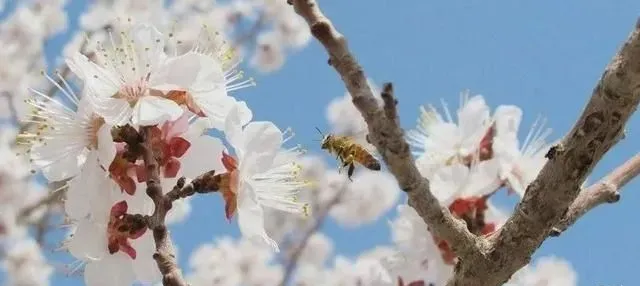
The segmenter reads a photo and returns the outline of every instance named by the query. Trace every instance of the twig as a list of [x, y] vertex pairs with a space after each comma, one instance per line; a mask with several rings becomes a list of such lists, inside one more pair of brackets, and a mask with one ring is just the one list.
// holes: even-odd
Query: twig
[[551, 235], [558, 236], [585, 214], [589, 211], [598, 206], [605, 203], [614, 203], [620, 200], [620, 190], [634, 178], [640, 174], [640, 153], [637, 154], [618, 167], [599, 182], [594, 184], [582, 191], [571, 205], [567, 213], [563, 218], [553, 229]]
[[512, 215], [500, 230], [488, 238], [491, 244], [482, 260], [463, 260], [457, 266], [455, 275], [448, 285], [503, 285], [513, 273], [527, 264], [530, 260], [532, 255], [549, 235], [553, 228], [567, 212], [579, 193], [581, 184], [608, 150], [624, 136], [624, 127], [640, 101], [640, 23], [637, 23], [627, 40], [605, 70], [582, 114], [571, 130], [560, 143], [552, 147], [547, 154], [548, 160], [536, 179], [529, 185], [523, 198]]
[[142, 151], [142, 155], [147, 173], [147, 195], [153, 200], [155, 208], [153, 213], [147, 220], [148, 226], [153, 232], [156, 248], [156, 252], [152, 255], [163, 277], [162, 281], [164, 286], [187, 286], [180, 269], [177, 264], [174, 247], [170, 237], [169, 232], [165, 224], [165, 219], [168, 212], [172, 206], [172, 202], [168, 196], [163, 195], [160, 177], [160, 170], [151, 145], [151, 127], [141, 127], [141, 135], [144, 140]]
[[385, 85], [384, 98], [385, 106], [380, 108], [368, 83], [363, 69], [349, 50], [346, 38], [338, 32], [327, 17], [325, 17], [314, 0], [288, 0], [289, 4], [293, 5], [295, 12], [304, 18], [309, 25], [312, 35], [322, 44], [329, 55], [329, 64], [338, 72], [351, 96], [353, 103], [362, 115], [368, 126], [368, 137], [370, 141], [378, 150], [391, 173], [395, 176], [400, 186], [409, 195], [409, 203], [432, 229], [436, 235], [448, 241], [455, 253], [460, 257], [480, 256], [478, 244], [484, 244], [485, 240], [476, 236], [469, 232], [463, 222], [454, 218], [446, 208], [442, 207], [430, 190], [428, 181], [422, 177], [415, 164], [408, 144], [404, 138], [404, 132], [399, 124], [396, 108], [397, 103], [390, 85]]
[[175, 187], [170, 192], [165, 195], [169, 201], [173, 201], [190, 196], [196, 193], [206, 193], [215, 192], [219, 189], [220, 181], [222, 177], [216, 175], [214, 169], [199, 176], [193, 180], [188, 184], [186, 184], [186, 178], [182, 177], [178, 180]]
[[316, 215], [313, 223], [308, 225], [306, 229], [303, 231], [303, 235], [294, 246], [286, 262], [284, 275], [279, 285], [284, 286], [288, 284], [297, 265], [299, 259], [306, 247], [310, 238], [319, 230], [325, 220], [331, 209], [339, 202], [344, 190], [339, 190], [330, 201], [328, 201], [320, 211]]

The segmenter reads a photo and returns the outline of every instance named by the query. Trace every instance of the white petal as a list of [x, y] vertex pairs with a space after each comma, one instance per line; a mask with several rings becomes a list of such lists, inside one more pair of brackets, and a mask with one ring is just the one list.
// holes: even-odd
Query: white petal
[[213, 128], [209, 120], [205, 117], [199, 117], [189, 124], [189, 127], [187, 131], [181, 136], [186, 140], [191, 142], [199, 137], [204, 135], [209, 129]]
[[91, 207], [90, 201], [94, 198], [96, 194], [102, 188], [97, 188], [94, 186], [98, 183], [96, 175], [101, 173], [104, 174], [104, 173], [97, 163], [96, 154], [92, 151], [88, 157], [84, 167], [81, 173], [70, 181], [64, 204], [67, 216], [73, 219], [80, 219], [85, 217], [90, 213]]
[[152, 215], [154, 207], [153, 202], [149, 196], [148, 196], [144, 190], [146, 189], [146, 183], [137, 183], [136, 190], [137, 190], [133, 196], [130, 195], [126, 195], [126, 199], [128, 204], [128, 213], [139, 213], [145, 215]]
[[222, 154], [225, 148], [221, 140], [207, 135], [203, 135], [191, 141], [191, 145], [186, 154], [181, 159], [181, 171], [183, 176], [193, 179], [205, 172], [212, 170], [214, 170], [218, 173], [227, 172], [221, 162]]
[[489, 107], [487, 106], [483, 97], [479, 95], [469, 98], [469, 101], [459, 110], [458, 115], [459, 126], [464, 134], [472, 134], [476, 132], [482, 126], [487, 123], [490, 114]]
[[131, 260], [122, 253], [118, 253], [106, 256], [101, 260], [88, 263], [84, 272], [86, 286], [102, 286], [125, 285], [132, 285], [136, 278], [131, 264]]
[[231, 145], [235, 150], [236, 154], [241, 155], [244, 150], [242, 149], [243, 143], [242, 129], [244, 125], [242, 124], [242, 120], [241, 111], [238, 107], [234, 107], [226, 116], [225, 121], [224, 131], [226, 139]]
[[465, 186], [465, 188], [461, 195], [466, 196], [485, 196], [496, 190], [500, 187], [501, 183], [499, 179], [499, 172], [500, 162], [496, 159], [481, 161], [476, 165], [473, 166], [469, 177], [469, 181]]
[[116, 155], [117, 151], [111, 134], [111, 130], [112, 126], [108, 124], [103, 124], [98, 131], [97, 135], [98, 141], [98, 158], [101, 165], [107, 170], [111, 164]]
[[112, 125], [123, 125], [129, 122], [131, 118], [133, 111], [130, 105], [126, 100], [117, 98], [90, 98], [91, 102], [96, 113], [103, 117], [106, 123]]
[[103, 257], [108, 256], [107, 237], [106, 225], [99, 225], [89, 219], [81, 219], [79, 222], [75, 232], [67, 245], [69, 252], [75, 257], [79, 259], [86, 260], [102, 259]]
[[271, 122], [252, 122], [247, 125], [243, 131], [243, 145], [242, 149], [244, 154], [240, 159], [240, 172], [247, 176], [263, 172], [272, 166], [274, 159], [278, 152], [283, 140], [282, 132]]
[[155, 70], [150, 79], [150, 88], [163, 91], [180, 90], [186, 91], [195, 81], [197, 77], [197, 73], [200, 68], [200, 63], [197, 57], [194, 57], [192, 52], [187, 54], [171, 58], [166, 61]]
[[67, 58], [66, 62], [70, 69], [79, 77], [85, 81], [84, 84], [90, 88], [92, 95], [100, 98], [107, 98], [113, 96], [119, 89], [120, 85], [120, 81], [118, 77], [110, 71], [103, 68], [90, 61], [87, 57], [79, 52], [76, 52], [72, 58]]
[[222, 67], [221, 62], [213, 57], [197, 53], [193, 53], [200, 64], [200, 68], [197, 72], [196, 80], [192, 84], [189, 89], [193, 94], [203, 92], [207, 92], [215, 89], [224, 91], [224, 95], [226, 95], [226, 85], [225, 74]]
[[243, 236], [255, 243], [268, 245], [273, 248], [274, 251], [279, 252], [278, 244], [268, 236], [264, 228], [264, 215], [263, 210], [256, 200], [254, 193], [250, 186], [245, 184], [239, 191], [238, 198], [238, 225]]
[[132, 263], [134, 272], [138, 281], [144, 283], [151, 283], [160, 281], [162, 277], [159, 271], [156, 263], [153, 258], [153, 254], [155, 251], [155, 244], [152, 233], [149, 229], [144, 235], [139, 238], [132, 241], [131, 243], [137, 254], [136, 258]]
[[53, 139], [48, 141], [46, 145], [40, 145], [34, 146], [31, 152], [34, 165], [42, 168], [43, 174], [49, 182], [60, 181], [75, 176], [80, 172], [81, 168], [85, 161], [87, 150], [83, 147], [68, 149], [68, 144], [72, 142], [67, 141], [65, 146], [64, 140]]
[[443, 168], [435, 173], [433, 178], [430, 182], [430, 187], [433, 194], [443, 205], [447, 206], [454, 200], [456, 195], [459, 193], [461, 185], [465, 184], [468, 177], [469, 169], [465, 166], [457, 163]]
[[518, 129], [521, 121], [522, 115], [522, 111], [519, 107], [512, 105], [500, 105], [496, 110], [494, 116], [496, 123], [497, 134], [501, 135], [506, 134], [517, 136]]
[[238, 109], [240, 120], [241, 125], [244, 126], [248, 124], [252, 119], [253, 113], [252, 115], [252, 111], [248, 106], [245, 101], [238, 101], [236, 104], [236, 108]]
[[243, 139], [243, 144], [242, 149], [247, 152], [266, 153], [273, 153], [279, 149], [283, 140], [283, 134], [277, 126], [271, 122], [267, 121], [262, 121], [260, 122], [256, 121], [248, 124], [244, 129], [242, 135]]
[[136, 66], [140, 69], [147, 67], [153, 70], [152, 77], [155, 72], [155, 66], [162, 61], [165, 55], [163, 51], [164, 43], [164, 37], [154, 26], [147, 24], [137, 24], [130, 30], [129, 34], [133, 39], [136, 48], [135, 51], [137, 55], [137, 62]]
[[235, 98], [227, 95], [224, 89], [217, 89], [212, 91], [199, 93], [192, 93], [191, 95], [195, 103], [203, 112], [211, 122], [213, 128], [222, 129], [225, 121], [232, 109], [237, 106], [237, 102]]
[[167, 121], [173, 121], [178, 119], [183, 114], [184, 110], [177, 104], [173, 101], [157, 96], [144, 96], [135, 105], [132, 116], [132, 123], [135, 125], [147, 126], [154, 125]]

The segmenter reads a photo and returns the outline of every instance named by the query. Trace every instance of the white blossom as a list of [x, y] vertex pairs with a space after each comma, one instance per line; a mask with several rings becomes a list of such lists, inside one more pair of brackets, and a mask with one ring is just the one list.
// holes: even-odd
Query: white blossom
[[400, 193], [397, 183], [394, 177], [389, 173], [364, 170], [354, 176], [353, 181], [347, 185], [346, 189], [342, 191], [342, 195], [337, 205], [331, 209], [330, 215], [340, 223], [346, 226], [353, 227], [359, 225], [373, 222], [383, 215], [396, 204]]
[[13, 244], [6, 248], [8, 250], [4, 259], [2, 266], [8, 275], [7, 280], [8, 285], [37, 286], [48, 286], [50, 277], [53, 273], [53, 267], [47, 263], [45, 258], [37, 242], [31, 238], [19, 239]]
[[498, 107], [494, 115], [496, 126], [496, 134], [493, 140], [493, 149], [497, 158], [500, 163], [500, 179], [505, 180], [510, 188], [522, 197], [528, 185], [535, 179], [547, 160], [545, 156], [552, 144], [546, 142], [547, 137], [551, 134], [551, 129], [545, 127], [545, 122], [538, 118], [531, 128], [522, 144], [518, 140], [518, 130], [521, 120], [522, 112], [519, 107], [502, 105]]
[[[231, 201], [227, 201], [227, 206], [231, 204], [237, 204], [238, 218], [238, 224], [243, 235], [252, 240], [269, 244], [275, 251], [279, 251], [277, 243], [266, 234], [264, 227], [264, 214], [263, 207], [268, 207], [296, 214], [308, 214], [308, 204], [297, 202], [297, 193], [310, 184], [299, 177], [300, 168], [296, 161], [302, 154], [300, 148], [282, 149], [282, 145], [291, 138], [281, 131], [272, 122], [252, 122], [243, 127], [241, 109], [235, 108], [228, 116], [225, 128], [225, 136], [234, 149], [237, 159], [227, 155], [223, 155], [223, 161], [232, 178], [231, 187], [224, 192], [234, 197]], [[233, 213], [233, 207], [227, 214], [228, 219]]]
[[234, 242], [230, 237], [222, 237], [217, 239], [215, 244], [205, 244], [199, 247], [192, 255], [189, 262], [192, 272], [187, 278], [190, 284], [194, 286], [219, 285], [227, 285], [231, 286], [240, 285], [252, 285], [261, 286], [278, 285], [282, 276], [282, 270], [280, 266], [271, 264], [274, 257], [271, 249], [262, 245], [258, 245], [248, 240], [244, 239]]

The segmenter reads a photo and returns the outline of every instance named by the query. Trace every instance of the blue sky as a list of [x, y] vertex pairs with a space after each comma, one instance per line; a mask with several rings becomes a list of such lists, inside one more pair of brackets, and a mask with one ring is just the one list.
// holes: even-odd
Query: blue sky
[[[516, 104], [524, 109], [523, 126], [530, 126], [538, 115], [544, 115], [553, 129], [553, 139], [558, 138], [568, 131], [581, 112], [603, 70], [633, 27], [640, 11], [640, 2], [628, 0], [606, 1], [487, 1], [471, 0], [461, 1], [323, 0], [320, 5], [342, 33], [348, 37], [350, 46], [370, 77], [377, 83], [392, 81], [398, 97], [402, 124], [406, 128], [413, 128], [420, 104], [436, 103], [443, 97], [453, 107], [457, 106], [459, 92], [466, 89], [483, 95], [492, 107], [502, 104]], [[556, 255], [569, 260], [579, 274], [579, 285], [635, 285], [640, 247], [637, 241], [640, 234], [633, 221], [640, 198], [640, 180], [625, 187], [620, 203], [600, 207], [586, 216], [560, 237], [547, 240], [535, 256]], [[344, 88], [338, 76], [326, 63], [326, 52], [313, 40], [308, 47], [290, 56], [282, 70], [272, 74], [262, 75], [250, 69], [244, 69], [256, 78], [259, 86], [236, 93], [254, 110], [254, 120], [271, 120], [283, 128], [289, 126], [296, 131], [298, 143], [305, 145], [311, 152], [318, 152], [316, 126], [328, 130], [324, 108], [332, 98], [343, 95]], [[237, 226], [223, 221], [221, 200], [216, 196], [195, 198], [191, 220], [187, 223], [173, 228], [172, 233], [180, 248], [180, 262], [185, 267], [191, 251], [200, 244], [222, 235], [238, 235]], [[390, 242], [386, 220], [395, 216], [393, 211], [376, 223], [357, 229], [343, 229], [330, 222], [323, 230], [333, 238], [338, 252], [353, 256], [378, 244]], [[597, 179], [635, 153], [640, 142], [640, 118], [637, 114], [630, 121], [626, 138], [605, 156], [590, 177], [591, 181]], [[81, 285], [81, 279], [57, 275], [52, 285]], [[57, 54], [67, 37], [63, 35], [49, 43], [46, 51], [51, 55]], [[74, 0], [69, 10], [75, 15], [83, 5], [77, 6], [80, 1]], [[498, 202], [508, 210], [512, 209], [513, 201], [504, 199]], [[69, 261], [54, 255], [61, 262]]]

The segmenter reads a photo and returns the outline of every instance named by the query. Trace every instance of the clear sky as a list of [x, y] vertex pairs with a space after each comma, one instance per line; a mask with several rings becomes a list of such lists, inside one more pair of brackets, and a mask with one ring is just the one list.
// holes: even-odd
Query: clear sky
[[[398, 97], [402, 123], [405, 128], [413, 128], [420, 104], [437, 103], [442, 97], [453, 107], [457, 106], [459, 92], [466, 89], [483, 95], [493, 108], [500, 104], [515, 104], [524, 109], [523, 126], [530, 126], [538, 114], [547, 117], [555, 139], [566, 133], [580, 114], [604, 68], [632, 29], [640, 12], [640, 2], [629, 0], [603, 1], [581, 0], [559, 1], [490, 1], [468, 0], [460, 1], [324, 0], [319, 2], [325, 12], [348, 38], [350, 46], [370, 77], [377, 83], [392, 81]], [[636, 285], [640, 251], [640, 231], [636, 228], [637, 206], [640, 202], [640, 179], [624, 188], [620, 203], [600, 207], [587, 215], [560, 237], [547, 240], [535, 256], [556, 255], [569, 260], [578, 273], [580, 285]], [[307, 48], [290, 56], [281, 71], [263, 76], [250, 69], [244, 69], [257, 79], [258, 87], [236, 93], [254, 110], [254, 120], [271, 120], [283, 128], [290, 126], [296, 131], [297, 141], [313, 152], [318, 152], [316, 126], [327, 131], [325, 107], [332, 98], [343, 95], [344, 88], [337, 74], [326, 64], [327, 56], [319, 44], [313, 41]], [[216, 196], [193, 199], [193, 212], [189, 221], [172, 229], [173, 236], [179, 247], [181, 265], [186, 266], [191, 251], [200, 244], [221, 235], [238, 235], [237, 225], [224, 222], [221, 200]], [[354, 230], [344, 230], [330, 222], [323, 230], [333, 238], [337, 252], [353, 256], [378, 244], [390, 242], [387, 220], [395, 215], [393, 209], [390, 214], [373, 224]], [[637, 151], [640, 143], [640, 115], [634, 115], [628, 127], [627, 138], [616, 146], [599, 164], [590, 179], [596, 180]], [[83, 280], [56, 275], [53, 285], [81, 285]], [[66, 37], [51, 41], [47, 51], [52, 55], [57, 53]], [[70, 6], [71, 13], [76, 15], [83, 5], [74, 0]], [[513, 207], [513, 201], [501, 200], [502, 206], [509, 211]], [[60, 262], [69, 262], [55, 255]]]

